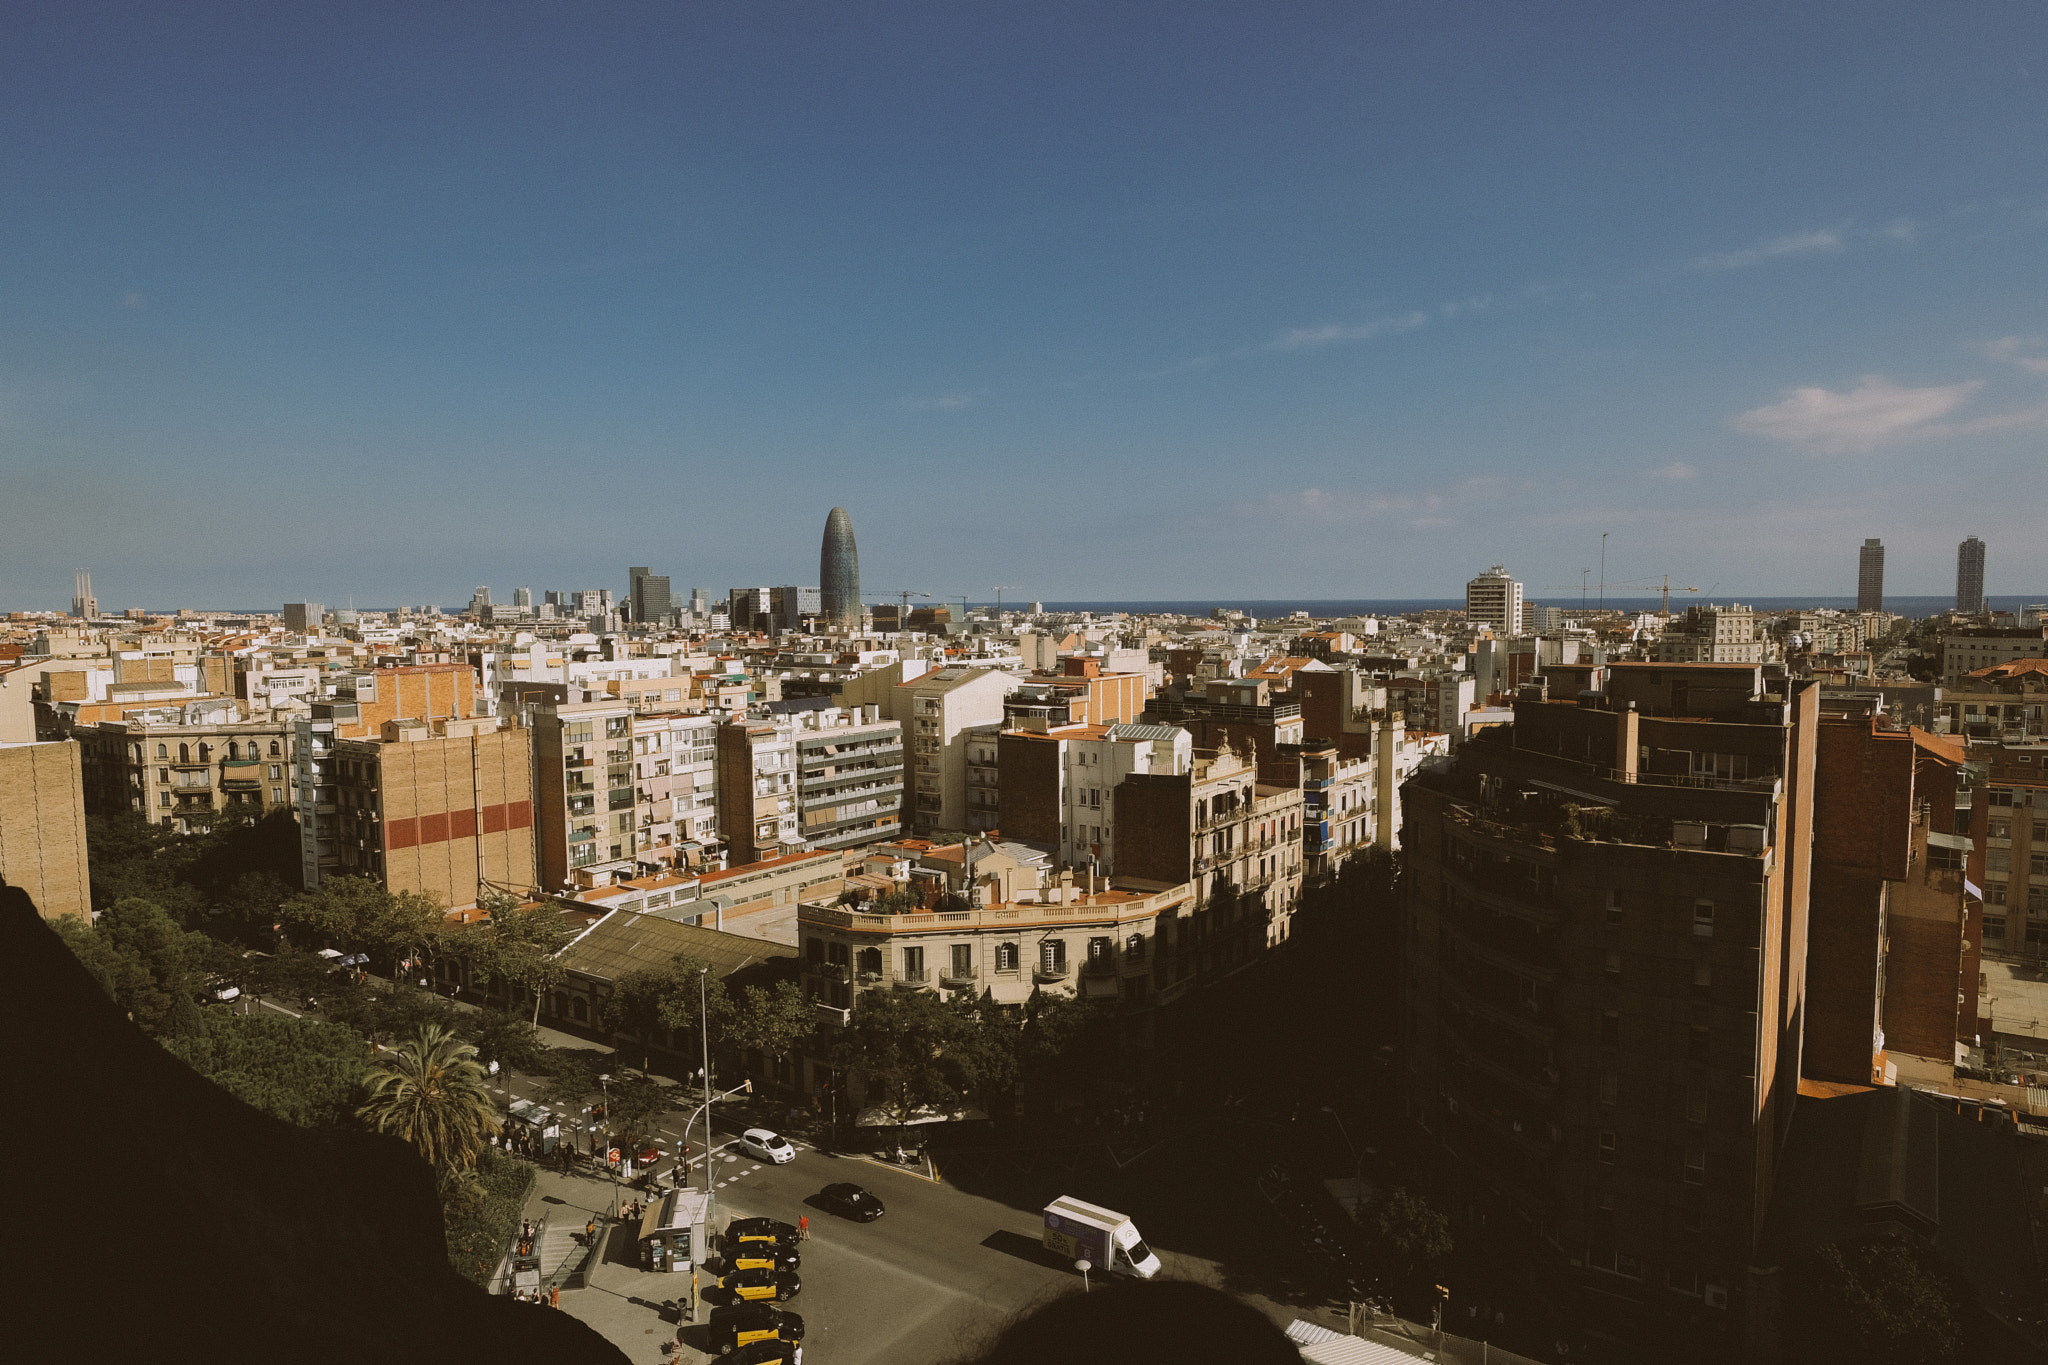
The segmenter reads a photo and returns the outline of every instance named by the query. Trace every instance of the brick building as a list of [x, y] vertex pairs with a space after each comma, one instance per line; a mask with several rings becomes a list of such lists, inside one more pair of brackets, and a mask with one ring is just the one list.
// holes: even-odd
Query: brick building
[[487, 887], [527, 894], [535, 885], [536, 873], [530, 732], [485, 718], [386, 721], [379, 739], [338, 740], [330, 751], [335, 799], [336, 861], [323, 872], [373, 877], [393, 891], [423, 893], [449, 908], [474, 904]]
[[1817, 733], [1812, 887], [1810, 901], [1804, 1072], [1818, 1079], [1867, 1085], [1887, 1081], [1887, 1050], [1952, 1062], [1956, 1040], [1974, 1033], [1978, 931], [1963, 886], [1969, 839], [1956, 829], [1956, 796], [1964, 752], [1960, 742], [1924, 731], [1884, 729], [1872, 706], [1829, 709]]
[[1807, 955], [1809, 867], [1819, 687], [1800, 683], [1789, 697], [1764, 692], [1760, 666], [1622, 664], [1609, 667], [1606, 691], [1553, 701], [1539, 683], [1522, 688], [1511, 725], [1473, 737], [1448, 771], [1422, 774], [1404, 787], [1407, 911], [1402, 1030], [1408, 1114], [1435, 1148], [1455, 1230], [1470, 1230], [1506, 1273], [1528, 1276], [1568, 1319], [1663, 1349], [1727, 1354], [1740, 1339], [1750, 1266], [1798, 1088]]
[[91, 916], [81, 747], [72, 741], [0, 743], [0, 879], [28, 894], [44, 918], [68, 915]]

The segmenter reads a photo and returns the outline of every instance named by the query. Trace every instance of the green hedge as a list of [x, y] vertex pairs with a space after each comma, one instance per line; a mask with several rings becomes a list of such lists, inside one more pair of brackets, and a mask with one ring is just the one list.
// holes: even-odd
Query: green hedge
[[444, 1193], [444, 1218], [449, 1259], [457, 1272], [480, 1285], [485, 1285], [511, 1242], [536, 1181], [531, 1165], [489, 1149], [478, 1160], [473, 1187], [457, 1187]]

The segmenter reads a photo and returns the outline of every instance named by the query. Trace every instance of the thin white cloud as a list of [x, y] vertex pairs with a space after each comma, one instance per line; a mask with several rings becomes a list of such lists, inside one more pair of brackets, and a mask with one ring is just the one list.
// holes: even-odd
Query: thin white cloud
[[122, 299], [122, 306], [129, 309], [140, 309], [146, 306], [146, 300], [144, 295], [138, 291], [128, 291]]
[[1419, 499], [1410, 495], [1378, 493], [1359, 490], [1328, 490], [1309, 488], [1275, 492], [1255, 501], [1238, 504], [1238, 512], [1285, 520], [1308, 520], [1340, 523], [1365, 521], [1396, 512], [1404, 512], [1435, 502], [1430, 498]]
[[[1994, 360], [2010, 364], [2034, 374], [2048, 375], [2048, 355], [2038, 354], [2048, 348], [2048, 343], [2039, 337], [2014, 335], [1999, 338], [1982, 346], [1983, 354]], [[2024, 354], [2030, 351], [2037, 354]]]
[[1839, 251], [1845, 244], [1845, 233], [1840, 229], [1823, 229], [1809, 232], [1783, 235], [1742, 250], [1698, 257], [1692, 262], [1694, 269], [1711, 270], [1737, 269], [1775, 258]]
[[1675, 461], [1659, 468], [1656, 472], [1662, 478], [1677, 481], [1691, 480], [1698, 475], [1695, 467], [1683, 461]]
[[1983, 386], [1980, 380], [1919, 388], [1903, 387], [1879, 375], [1864, 376], [1856, 387], [1840, 394], [1817, 386], [1790, 389], [1782, 401], [1743, 412], [1733, 422], [1742, 431], [1829, 454], [1863, 452], [1899, 442], [1952, 433], [1956, 430], [1939, 422]]
[[1904, 216], [1893, 219], [1881, 231], [1881, 235], [1893, 241], [1910, 244], [1918, 238], [1918, 224], [1912, 219]]
[[1369, 340], [1414, 331], [1428, 324], [1431, 315], [1426, 311], [1416, 310], [1404, 314], [1387, 316], [1356, 325], [1331, 324], [1312, 328], [1295, 328], [1281, 333], [1261, 349], [1269, 351], [1302, 351], [1337, 343]]

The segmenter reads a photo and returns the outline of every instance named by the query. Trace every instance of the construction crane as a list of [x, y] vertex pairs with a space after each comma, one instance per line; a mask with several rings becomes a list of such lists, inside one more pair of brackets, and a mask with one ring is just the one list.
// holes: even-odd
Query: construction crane
[[[1669, 574], [1664, 574], [1660, 584], [1605, 584], [1602, 589], [1616, 589], [1660, 593], [1662, 603], [1662, 615], [1669, 616], [1669, 598], [1671, 592], [1692, 593], [1696, 594], [1704, 591], [1695, 587], [1672, 585], [1669, 581]], [[1576, 587], [1583, 596], [1585, 586], [1583, 581], [1581, 585], [1544, 585], [1542, 591], [1569, 591]]]
[[997, 619], [999, 625], [1002, 619], [1002, 596], [1005, 591], [1014, 590], [1015, 585], [997, 585], [994, 590], [996, 595]]

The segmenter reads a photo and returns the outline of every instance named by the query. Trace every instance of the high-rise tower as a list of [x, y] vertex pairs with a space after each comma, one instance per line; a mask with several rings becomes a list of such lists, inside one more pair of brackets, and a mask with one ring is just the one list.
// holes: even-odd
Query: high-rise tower
[[91, 619], [99, 615], [97, 600], [93, 593], [90, 572], [82, 569], [75, 572], [75, 590], [72, 606], [72, 615], [84, 619]]
[[1491, 626], [1497, 634], [1508, 636], [1520, 635], [1523, 623], [1523, 584], [1511, 578], [1503, 566], [1496, 564], [1487, 572], [1467, 582], [1466, 611], [1468, 623]]
[[849, 515], [843, 507], [834, 507], [829, 514], [823, 533], [820, 565], [821, 613], [829, 623], [858, 626], [862, 614], [861, 605], [857, 549]]
[[1884, 549], [1880, 539], [1868, 537], [1860, 550], [1857, 608], [1861, 612], [1882, 612], [1884, 563]]
[[1959, 544], [1955, 609], [1960, 612], [1979, 614], [1985, 611], [1984, 576], [1986, 556], [1986, 546], [1977, 536], [1971, 536]]

